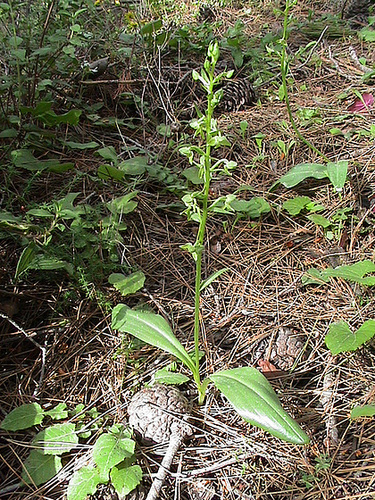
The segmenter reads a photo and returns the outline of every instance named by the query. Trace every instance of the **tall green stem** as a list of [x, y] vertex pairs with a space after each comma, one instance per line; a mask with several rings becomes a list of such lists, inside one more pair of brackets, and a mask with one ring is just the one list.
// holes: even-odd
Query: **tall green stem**
[[213, 95], [213, 74], [212, 74], [208, 93], [207, 114], [206, 112], [205, 141], [206, 144], [204, 158], [204, 186], [203, 190], [201, 214], [198, 232], [195, 244], [196, 255], [195, 297], [194, 320], [194, 340], [195, 348], [196, 382], [198, 387], [199, 397], [198, 403], [203, 404], [205, 393], [205, 389], [201, 384], [199, 372], [199, 351], [200, 317], [200, 295], [202, 268], [202, 260], [204, 249], [204, 242], [205, 232], [208, 214], [208, 201], [211, 176], [211, 147], [210, 142], [212, 129], [211, 124], [213, 113], [213, 107], [212, 103]]

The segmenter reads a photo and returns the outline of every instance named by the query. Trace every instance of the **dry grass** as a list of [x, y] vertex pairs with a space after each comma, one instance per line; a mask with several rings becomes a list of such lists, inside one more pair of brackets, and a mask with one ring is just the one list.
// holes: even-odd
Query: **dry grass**
[[[271, 381], [283, 404], [311, 437], [311, 444], [303, 448], [286, 444], [243, 422], [212, 388], [203, 407], [193, 409], [194, 436], [182, 449], [175, 461], [176, 468], [162, 491], [165, 499], [189, 498], [188, 485], [200, 479], [207, 498], [294, 500], [371, 499], [375, 494], [375, 424], [373, 420], [350, 421], [350, 408], [375, 401], [375, 351], [372, 343], [356, 352], [332, 357], [323, 342], [330, 323], [346, 319], [354, 329], [375, 315], [374, 291], [336, 279], [326, 286], [302, 286], [301, 277], [309, 267], [324, 267], [374, 258], [374, 214], [362, 204], [364, 189], [375, 186], [374, 139], [354, 132], [373, 126], [374, 112], [357, 116], [346, 113], [350, 99], [342, 100], [339, 96], [354, 89], [365, 91], [368, 87], [361, 82], [361, 73], [350, 54], [350, 47], [371, 66], [375, 63], [373, 47], [354, 38], [320, 41], [308, 65], [295, 61], [290, 68], [294, 79], [290, 97], [293, 112], [305, 107], [319, 110], [318, 122], [301, 125], [302, 134], [331, 160], [350, 159], [349, 181], [340, 197], [327, 185], [306, 183], [295, 192], [282, 188], [268, 194], [269, 187], [294, 164], [320, 159], [295, 137], [283, 102], [278, 101], [272, 81], [259, 89], [262, 103], [245, 111], [221, 116], [218, 121], [233, 145], [225, 154], [239, 163], [232, 179], [215, 183], [214, 193], [225, 194], [247, 185], [256, 196], [265, 196], [274, 203], [272, 213], [261, 221], [227, 219], [225, 227], [220, 217], [210, 219], [207, 231], [208, 248], [205, 257], [205, 275], [224, 267], [231, 269], [205, 290], [202, 299], [202, 344], [207, 353], [201, 368], [204, 373], [240, 366], [257, 366], [259, 344], [266, 339], [266, 360], [279, 330], [286, 327], [304, 338], [304, 350], [289, 372], [279, 371]], [[2, 309], [46, 350], [45, 370], [40, 387], [41, 351], [5, 320], [1, 321], [3, 365], [0, 402], [3, 415], [20, 404], [36, 400], [46, 406], [65, 401], [70, 407], [81, 402], [105, 414], [108, 422], [126, 420], [126, 405], [135, 390], [151, 380], [153, 372], [171, 362], [168, 356], [150, 347], [134, 349], [110, 328], [110, 313], [103, 307], [85, 298], [61, 304], [69, 285], [52, 286], [36, 280], [14, 287], [11, 282], [19, 252], [10, 241], [1, 250]], [[144, 271], [147, 285], [126, 303], [146, 302], [169, 319], [183, 344], [192, 349], [194, 267], [190, 257], [179, 246], [194, 239], [195, 226], [186, 222], [174, 208], [157, 208], [176, 201], [173, 195], [145, 185], [140, 192], [138, 210], [129, 217], [129, 227], [121, 253], [125, 262]], [[350, 207], [354, 216], [346, 227], [344, 237], [329, 241], [322, 230], [303, 217], [292, 217], [279, 210], [284, 201], [302, 192], [327, 207], [327, 217], [340, 208]], [[8, 486], [19, 479], [21, 461], [27, 456], [24, 432], [10, 438], [3, 433], [1, 481]], [[227, 27], [243, 16], [249, 36], [256, 35], [267, 19], [273, 29], [281, 24], [273, 15], [271, 2], [261, 2], [260, 10], [227, 8], [219, 13]], [[65, 485], [73, 466], [70, 462], [59, 477], [42, 488], [8, 492], [5, 499], [64, 498]], [[170, 154], [160, 135], [131, 136], [181, 169], [186, 167], [182, 159]], [[156, 471], [155, 456], [150, 449], [139, 452], [144, 471]], [[52, 180], [38, 187], [41, 198], [52, 196], [57, 187]], [[277, 140], [297, 142], [285, 158], [276, 145]], [[354, 134], [349, 139], [329, 133], [333, 126]], [[296, 16], [306, 16], [311, 3], [301, 1]], [[87, 172], [93, 170], [90, 158], [76, 159]], [[110, 288], [102, 288], [113, 303], [121, 300]], [[239, 124], [244, 119], [250, 124], [245, 136], [241, 137]], [[253, 137], [259, 132], [265, 134], [260, 151]], [[327, 457], [327, 468], [319, 470], [317, 460]], [[187, 384], [186, 393], [194, 401], [194, 389]], [[292, 36], [291, 44], [306, 43], [298, 37]]]

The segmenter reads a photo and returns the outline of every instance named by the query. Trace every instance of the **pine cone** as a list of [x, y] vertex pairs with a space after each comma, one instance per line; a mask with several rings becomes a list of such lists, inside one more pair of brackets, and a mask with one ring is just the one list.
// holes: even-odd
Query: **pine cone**
[[133, 428], [137, 436], [144, 444], [157, 443], [163, 443], [168, 442], [172, 434], [177, 434], [184, 438], [192, 435], [192, 429], [182, 418], [188, 414], [189, 408], [188, 401], [176, 387], [157, 384], [152, 387], [143, 389], [134, 395], [128, 407], [129, 423]]
[[223, 97], [219, 104], [217, 109], [222, 112], [230, 112], [242, 110], [244, 107], [252, 105], [256, 102], [256, 94], [254, 88], [248, 80], [244, 79], [239, 79], [235, 80], [230, 80], [223, 84]]

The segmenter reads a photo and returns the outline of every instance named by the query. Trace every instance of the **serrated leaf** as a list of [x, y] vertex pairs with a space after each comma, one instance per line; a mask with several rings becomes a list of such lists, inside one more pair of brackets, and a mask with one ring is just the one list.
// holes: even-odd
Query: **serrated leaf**
[[281, 439], [296, 444], [308, 444], [309, 438], [296, 422], [288, 415], [282, 407], [272, 387], [266, 378], [257, 369], [248, 367], [243, 367], [230, 370], [221, 371], [209, 376], [215, 385], [224, 395], [237, 412], [243, 419]]
[[186, 376], [180, 373], [171, 372], [167, 368], [163, 368], [155, 372], [154, 377], [155, 382], [162, 384], [169, 385], [180, 385], [189, 381], [190, 379]]
[[67, 500], [86, 500], [89, 495], [93, 495], [97, 489], [97, 485], [102, 483], [106, 483], [108, 481], [103, 481], [103, 477], [98, 469], [94, 467], [83, 467], [76, 471], [75, 471], [69, 482], [67, 493]]
[[271, 190], [277, 186], [277, 185], [281, 184], [288, 188], [294, 187], [301, 182], [308, 178], [322, 179], [328, 177], [326, 166], [321, 164], [307, 163], [303, 163], [294, 166], [284, 175], [277, 181], [272, 185]]
[[66, 403], [59, 403], [56, 407], [51, 409], [51, 410], [46, 411], [45, 414], [49, 416], [54, 420], [61, 420], [67, 418], [68, 416], [67, 406]]
[[153, 313], [130, 309], [119, 303], [113, 310], [112, 315], [112, 328], [124, 332], [128, 333], [143, 341], [167, 352], [168, 352], [176, 357], [195, 373], [195, 366], [191, 358], [180, 342], [174, 335], [167, 321], [161, 316]]
[[370, 339], [375, 335], [375, 320], [366, 320], [357, 331], [352, 333], [349, 326], [346, 322], [342, 321], [330, 325], [329, 330], [325, 338], [325, 343], [333, 355], [336, 355], [343, 352], [354, 351]]
[[142, 470], [139, 465], [134, 465], [128, 466], [125, 464], [120, 464], [112, 468], [110, 475], [112, 484], [114, 487], [118, 495], [122, 498], [127, 495], [137, 487], [140, 483], [142, 479]]
[[76, 447], [78, 443], [78, 438], [75, 431], [75, 424], [69, 423], [64, 423], [62, 424], [56, 424], [45, 429], [38, 433], [34, 438], [32, 442], [37, 449], [39, 453], [46, 455], [60, 455], [69, 451]]
[[115, 288], [124, 296], [134, 293], [141, 289], [144, 285], [145, 279], [145, 274], [141, 271], [136, 271], [128, 276], [118, 273], [113, 273], [109, 276], [108, 280], [110, 284], [114, 285]]
[[287, 211], [290, 215], [298, 215], [310, 202], [311, 204], [311, 200], [309, 197], [305, 196], [298, 196], [292, 199], [288, 200], [287, 200], [283, 203], [282, 208]]
[[350, 419], [354, 419], [362, 417], [370, 417], [375, 416], [375, 405], [373, 404], [368, 404], [361, 407], [359, 406], [355, 407], [351, 410]]
[[109, 473], [109, 472], [113, 466], [118, 464], [126, 458], [131, 457], [134, 453], [135, 445], [135, 441], [126, 437], [122, 437], [121, 435], [116, 435], [107, 433], [101, 435], [97, 440], [93, 448], [93, 459], [96, 464], [103, 473]]
[[56, 475], [62, 467], [62, 462], [60, 456], [48, 455], [44, 455], [33, 449], [23, 465], [22, 479], [28, 484], [33, 483], [37, 486], [45, 483]]
[[37, 403], [29, 403], [16, 408], [9, 413], [4, 419], [1, 424], [0, 428], [10, 431], [16, 431], [29, 428], [35, 425], [39, 425], [43, 420], [45, 413], [41, 406]]

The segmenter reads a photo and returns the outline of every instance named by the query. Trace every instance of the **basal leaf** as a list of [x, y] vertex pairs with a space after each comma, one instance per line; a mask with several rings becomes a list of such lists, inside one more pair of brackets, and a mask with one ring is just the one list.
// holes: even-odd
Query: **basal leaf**
[[120, 435], [116, 435], [107, 433], [101, 435], [97, 440], [93, 448], [93, 459], [101, 471], [107, 475], [113, 466], [118, 464], [126, 458], [131, 457], [134, 453], [135, 445], [135, 441], [126, 437], [124, 438]]
[[114, 285], [115, 288], [124, 296], [134, 293], [141, 289], [144, 285], [145, 279], [145, 274], [141, 271], [137, 271], [127, 276], [119, 273], [113, 273], [109, 276], [108, 280], [110, 284]]
[[325, 228], [329, 227], [331, 224], [331, 222], [325, 217], [319, 214], [311, 214], [307, 216], [307, 219], [311, 220], [313, 222], [317, 225], [322, 227]]
[[152, 313], [138, 310], [134, 310], [127, 308], [120, 303], [113, 309], [112, 316], [112, 328], [124, 332], [128, 333], [145, 342], [172, 354], [181, 361], [195, 373], [195, 366], [192, 360], [180, 342], [174, 335], [168, 323], [162, 316]]
[[322, 179], [328, 177], [327, 169], [325, 165], [320, 164], [308, 163], [304, 163], [302, 164], [298, 164], [293, 167], [284, 175], [277, 181], [275, 182], [271, 188], [271, 190], [280, 184], [284, 185], [285, 187], [290, 188], [295, 186], [301, 182], [308, 178]]
[[328, 333], [325, 338], [325, 344], [331, 350], [332, 355], [336, 355], [342, 352], [354, 351], [370, 339], [375, 335], [375, 320], [366, 320], [357, 331], [352, 333], [348, 324], [343, 321], [331, 324]]
[[368, 404], [361, 407], [359, 406], [355, 407], [351, 410], [350, 419], [354, 419], [362, 417], [370, 417], [375, 416], [375, 404]]
[[90, 149], [94, 149], [100, 146], [99, 145], [97, 142], [93, 141], [86, 143], [80, 143], [72, 141], [66, 141], [63, 143], [69, 147], [69, 148], [74, 149], [83, 150]]
[[248, 367], [243, 367], [230, 370], [221, 371], [214, 374], [209, 377], [218, 389], [223, 393], [240, 416], [245, 420], [269, 432], [276, 437], [295, 444], [308, 444], [309, 438], [296, 422], [288, 415], [282, 407], [272, 387], [266, 378], [257, 369]]
[[148, 166], [148, 156], [136, 156], [120, 163], [117, 167], [126, 175], [142, 175], [146, 170]]
[[67, 500], [86, 500], [89, 495], [93, 495], [95, 492], [98, 484], [104, 483], [108, 482], [103, 480], [103, 478], [98, 468], [87, 466], [75, 471], [69, 482], [67, 493]]
[[39, 425], [43, 420], [45, 413], [41, 406], [37, 403], [28, 403], [30, 404], [25, 404], [18, 407], [13, 410], [5, 417], [0, 426], [0, 428], [10, 431], [16, 431], [29, 428], [35, 425]]
[[34, 438], [32, 442], [37, 449], [38, 452], [45, 455], [60, 455], [69, 451], [76, 447], [78, 443], [78, 438], [75, 430], [75, 424], [71, 423], [65, 423], [61, 424], [55, 424], [39, 432]]
[[28, 484], [33, 483], [37, 486], [45, 483], [56, 475], [62, 467], [62, 462], [60, 456], [48, 455], [44, 455], [33, 449], [23, 465], [22, 479]]
[[105, 180], [112, 179], [117, 180], [119, 181], [123, 179], [125, 175], [125, 173], [119, 169], [113, 166], [107, 165], [99, 165], [97, 173], [98, 173], [98, 177]]
[[334, 268], [329, 268], [321, 270], [314, 268], [309, 269], [302, 279], [303, 284], [328, 282], [331, 277], [341, 278], [364, 285], [371, 286], [375, 285], [375, 276], [366, 276], [367, 274], [375, 272], [375, 263], [369, 260], [365, 260], [349, 265], [344, 265]]
[[139, 465], [132, 465], [128, 467], [126, 463], [124, 464], [120, 464], [114, 467], [110, 473], [111, 481], [118, 495], [122, 498], [126, 496], [137, 487], [140, 483], [142, 479], [142, 470]]

